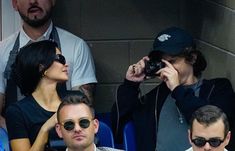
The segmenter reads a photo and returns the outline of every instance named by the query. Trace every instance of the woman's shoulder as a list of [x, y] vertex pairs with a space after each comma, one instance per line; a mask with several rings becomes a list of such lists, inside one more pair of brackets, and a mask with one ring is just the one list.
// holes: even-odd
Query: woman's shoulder
[[27, 96], [20, 100], [15, 102], [8, 107], [7, 110], [8, 111], [12, 111], [14, 112], [16, 110], [23, 110], [23, 111], [27, 109], [27, 110], [30, 109], [28, 110], [32, 109], [32, 105], [34, 104], [33, 97], [29, 96]]
[[15, 105], [24, 106], [24, 105], [28, 105], [34, 103], [34, 98], [31, 96], [27, 96], [25, 97], [20, 100], [15, 102]]

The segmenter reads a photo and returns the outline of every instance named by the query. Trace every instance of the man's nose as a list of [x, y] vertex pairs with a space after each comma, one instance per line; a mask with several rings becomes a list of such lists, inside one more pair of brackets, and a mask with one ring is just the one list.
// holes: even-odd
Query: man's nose
[[211, 149], [211, 147], [209, 143], [207, 141], [204, 147], [204, 151], [210, 151]]
[[74, 129], [74, 131], [78, 132], [82, 130], [82, 129], [78, 123], [76, 123]]

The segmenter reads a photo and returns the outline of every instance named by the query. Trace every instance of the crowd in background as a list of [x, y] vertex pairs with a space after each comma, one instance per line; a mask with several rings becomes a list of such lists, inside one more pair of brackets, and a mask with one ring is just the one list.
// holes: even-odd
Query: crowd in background
[[[99, 128], [99, 122], [95, 117], [95, 113], [93, 107], [95, 86], [97, 82], [95, 72], [95, 67], [90, 50], [85, 41], [69, 32], [55, 26], [52, 21], [51, 17], [56, 0], [12, 0], [13, 8], [20, 14], [22, 21], [22, 27], [14, 34], [0, 42], [0, 127], [7, 129], [11, 148], [12, 151], [35, 151], [52, 150], [49, 141], [64, 139], [65, 145], [68, 151], [79, 150], [115, 150], [115, 149], [96, 146], [94, 142], [96, 134]], [[123, 127], [132, 120], [135, 130], [135, 137], [137, 151], [181, 151], [185, 150], [189, 151], [212, 150], [225, 151], [225, 147], [230, 151], [235, 150], [235, 139], [233, 135], [234, 127], [235, 95], [230, 81], [226, 78], [204, 79], [201, 74], [207, 68], [207, 62], [202, 54], [197, 48], [194, 42], [194, 38], [186, 31], [177, 27], [170, 27], [159, 32], [154, 41], [152, 50], [136, 63], [129, 66], [123, 83], [119, 87], [117, 93], [117, 99], [111, 110], [111, 121], [115, 142], [120, 145], [123, 141]], [[144, 81], [156, 78], [162, 82], [145, 95], [140, 97], [141, 92], [140, 85]], [[80, 95], [70, 95], [70, 91], [82, 92]], [[216, 128], [218, 133], [214, 133]]]

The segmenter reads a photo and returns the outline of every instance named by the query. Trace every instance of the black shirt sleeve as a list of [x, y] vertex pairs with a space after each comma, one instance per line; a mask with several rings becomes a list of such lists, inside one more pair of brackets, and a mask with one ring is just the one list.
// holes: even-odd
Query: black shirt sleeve
[[23, 138], [28, 138], [28, 133], [26, 125], [24, 121], [24, 116], [23, 116], [20, 108], [16, 105], [9, 106], [6, 113], [6, 122], [9, 138], [10, 140], [14, 139]]

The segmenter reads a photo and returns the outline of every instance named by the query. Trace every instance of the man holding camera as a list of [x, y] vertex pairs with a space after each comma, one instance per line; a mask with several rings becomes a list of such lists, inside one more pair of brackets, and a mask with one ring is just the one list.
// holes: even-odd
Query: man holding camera
[[[230, 122], [233, 118], [234, 103], [233, 100], [235, 97], [231, 84], [228, 79], [221, 78], [217, 79], [207, 80], [201, 78], [202, 71], [204, 71], [207, 65], [205, 58], [200, 51], [196, 50], [191, 35], [184, 30], [175, 27], [171, 27], [159, 33], [156, 38], [153, 45], [153, 49], [150, 53], [135, 64], [129, 66], [126, 75], [124, 83], [118, 88], [117, 95], [117, 100], [113, 106], [112, 111], [112, 125], [117, 138], [120, 142], [124, 125], [129, 121], [132, 120], [135, 128], [137, 149], [139, 151], [155, 151], [180, 151], [185, 150], [190, 147], [187, 137], [188, 122], [193, 112], [198, 108], [207, 104], [210, 104], [218, 106], [223, 109], [226, 114], [230, 116]], [[155, 77], [159, 78], [162, 82], [152, 90], [145, 95], [139, 98], [141, 92], [139, 88], [140, 83], [146, 80]]]

